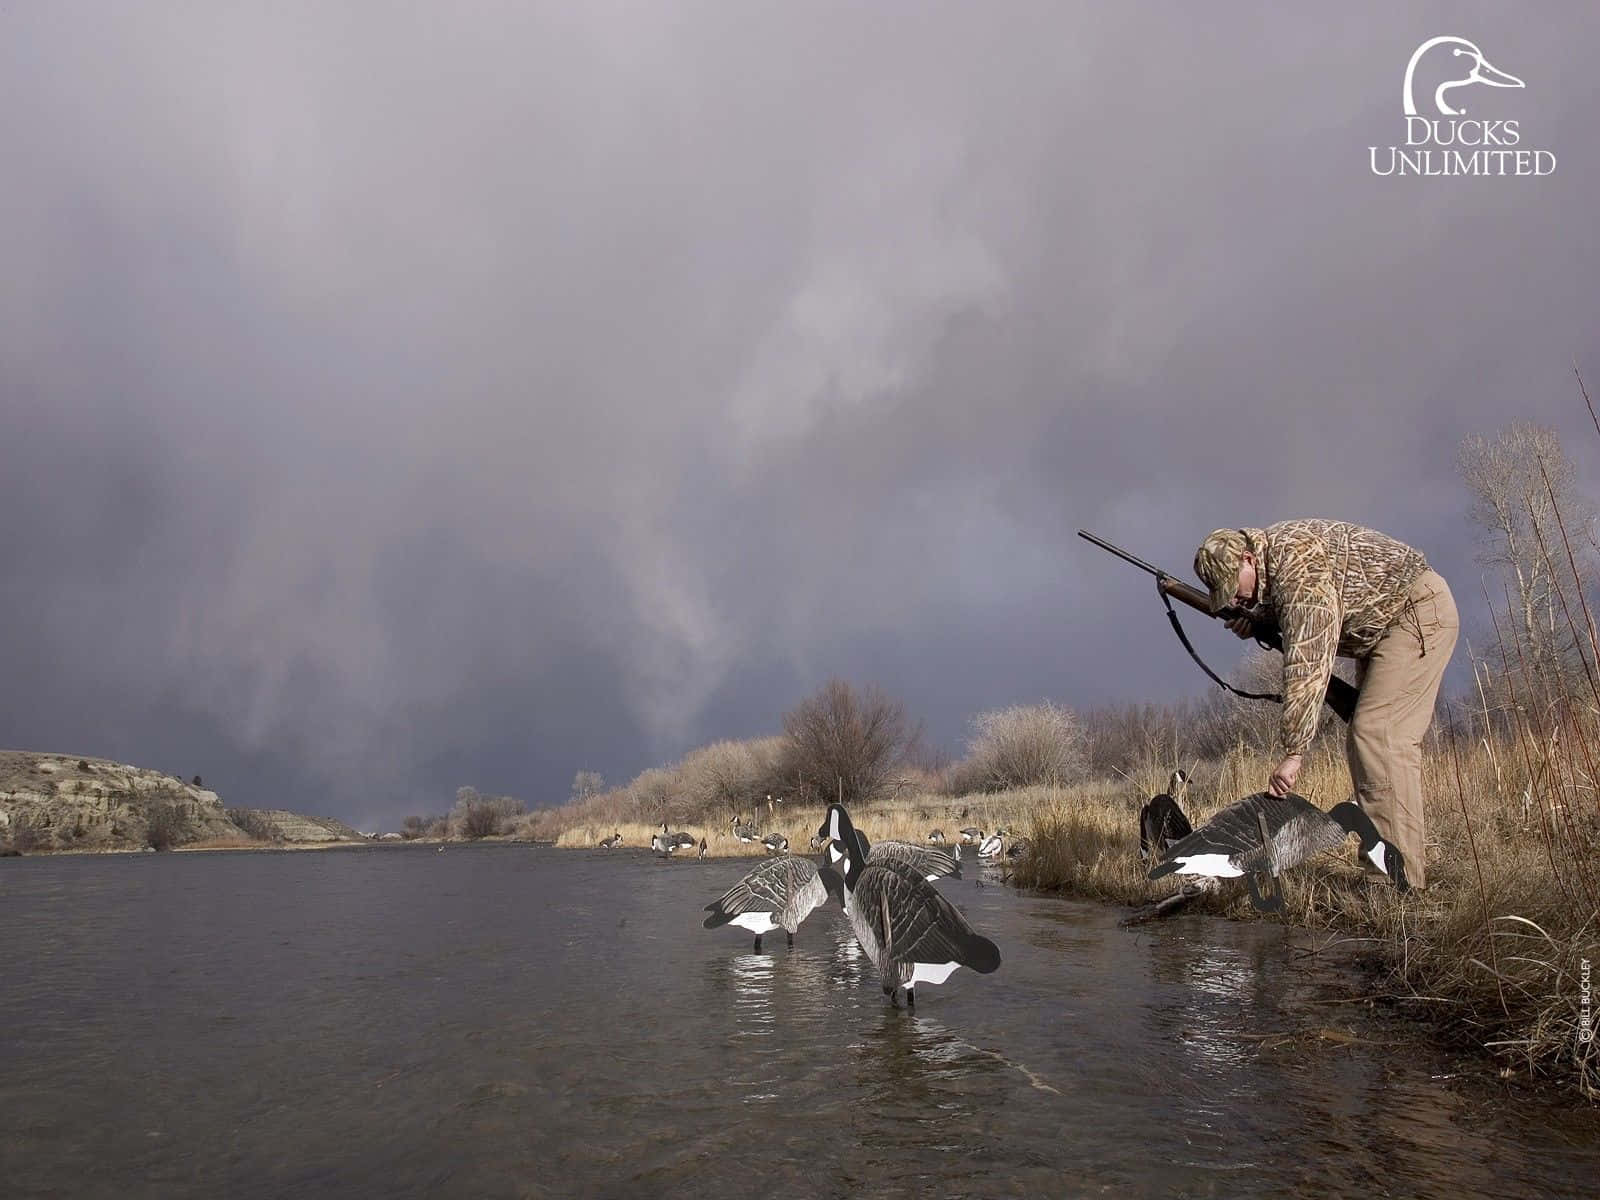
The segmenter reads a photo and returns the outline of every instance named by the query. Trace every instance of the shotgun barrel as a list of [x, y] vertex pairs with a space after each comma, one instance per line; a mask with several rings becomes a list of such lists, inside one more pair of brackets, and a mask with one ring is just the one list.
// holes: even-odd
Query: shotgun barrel
[[[1173, 576], [1169, 573], [1117, 546], [1081, 528], [1077, 535], [1156, 577], [1159, 592], [1210, 617], [1227, 621], [1243, 616], [1252, 621], [1252, 635], [1261, 646], [1282, 652], [1283, 647], [1281, 632], [1275, 622], [1263, 620], [1235, 606], [1227, 606], [1216, 612], [1211, 611], [1209, 594]], [[1359, 694], [1358, 689], [1336, 676], [1330, 676], [1324, 699], [1331, 709], [1347, 723], [1351, 720]]]

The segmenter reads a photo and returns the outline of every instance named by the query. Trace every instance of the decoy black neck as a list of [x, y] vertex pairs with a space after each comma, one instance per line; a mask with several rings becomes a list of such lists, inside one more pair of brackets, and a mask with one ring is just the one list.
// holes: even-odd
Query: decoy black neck
[[1349, 833], [1355, 833], [1360, 839], [1362, 852], [1368, 852], [1383, 839], [1371, 819], [1358, 805], [1351, 801], [1346, 801], [1336, 805], [1328, 815]]

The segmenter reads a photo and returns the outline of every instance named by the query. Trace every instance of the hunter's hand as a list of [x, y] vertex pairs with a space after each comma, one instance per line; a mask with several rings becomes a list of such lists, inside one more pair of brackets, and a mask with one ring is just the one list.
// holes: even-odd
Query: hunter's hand
[[1270, 794], [1276, 797], [1283, 797], [1293, 792], [1302, 766], [1303, 756], [1299, 754], [1293, 754], [1285, 757], [1271, 775], [1267, 789]]
[[1226, 622], [1226, 627], [1242, 639], [1247, 639], [1254, 636], [1254, 620], [1249, 616], [1239, 616]]

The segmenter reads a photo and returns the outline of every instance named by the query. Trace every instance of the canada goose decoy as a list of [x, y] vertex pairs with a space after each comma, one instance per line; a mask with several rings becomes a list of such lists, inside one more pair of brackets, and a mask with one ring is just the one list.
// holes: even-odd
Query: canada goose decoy
[[789, 847], [788, 839], [784, 835], [777, 833], [771, 833], [761, 839], [769, 855], [787, 854]]
[[614, 834], [599, 841], [599, 846], [608, 850], [613, 849], [622, 843], [620, 832], [614, 832]]
[[782, 927], [788, 935], [788, 945], [792, 947], [794, 932], [811, 912], [826, 901], [828, 894], [815, 864], [806, 857], [783, 856], [762, 862], [706, 909], [711, 914], [702, 925], [709, 929], [732, 923], [755, 934], [754, 952], [760, 953], [763, 933]]
[[1166, 792], [1154, 796], [1142, 807], [1139, 818], [1140, 830], [1140, 860], [1147, 860], [1153, 855], [1160, 857], [1172, 845], [1192, 832], [1192, 826], [1182, 809], [1180, 802], [1186, 790], [1188, 776], [1180, 769], [1173, 772], [1169, 779]]
[[757, 840], [758, 836], [757, 828], [752, 824], [745, 824], [741, 822], [739, 817], [735, 816], [731, 822], [732, 835], [740, 842], [748, 844]]
[[1009, 832], [1005, 827], [997, 828], [995, 833], [984, 839], [979, 846], [977, 853], [980, 859], [991, 859], [999, 857], [1003, 850], [1005, 838], [1009, 836]]
[[[940, 848], [924, 846], [896, 840], [889, 840], [873, 843], [857, 828], [853, 833], [864, 860], [869, 864], [888, 861], [897, 862], [912, 868], [930, 883], [945, 877], [962, 878], [958, 856]], [[838, 871], [844, 855], [843, 847], [836, 841], [826, 837], [817, 839], [827, 844], [830, 863]]]
[[675, 847], [672, 836], [668, 831], [667, 822], [663, 821], [660, 833], [652, 833], [651, 844], [652, 851], [663, 856], [670, 855]]
[[960, 830], [961, 842], [965, 844], [978, 845], [984, 841], [985, 833], [982, 829], [974, 827], [967, 827]]
[[703, 836], [699, 843], [698, 857], [703, 860], [707, 856], [708, 846], [705, 838]]
[[680, 831], [671, 835], [674, 850], [690, 850], [694, 849], [696, 842], [692, 834], [685, 831]]
[[[1171, 873], [1218, 877], [1245, 876], [1253, 904], [1262, 911], [1282, 911], [1283, 900], [1275, 879], [1282, 870], [1296, 866], [1317, 854], [1340, 846], [1352, 832], [1360, 838], [1360, 852], [1391, 880], [1398, 891], [1408, 891], [1402, 851], [1382, 837], [1371, 820], [1355, 803], [1347, 800], [1325, 813], [1297, 794], [1279, 798], [1264, 792], [1248, 796], [1222, 810], [1208, 823], [1172, 845], [1147, 877], [1153, 880]], [[1256, 883], [1257, 874], [1268, 876], [1270, 894], [1264, 897]]]
[[938, 846], [942, 846], [946, 844], [946, 839], [942, 829], [935, 829], [930, 832], [927, 838], [928, 843]]
[[1014, 862], [1019, 861], [1032, 851], [1032, 844], [1029, 838], [1024, 837], [1013, 841], [1005, 850], [1005, 857]]
[[890, 858], [870, 862], [844, 807], [831, 803], [818, 836], [826, 836], [842, 851], [842, 874], [829, 865], [820, 871], [825, 888], [841, 904], [863, 950], [878, 969], [884, 993], [898, 1006], [896, 990], [904, 986], [908, 1007], [914, 1006], [914, 988], [918, 983], [940, 984], [962, 965], [985, 975], [1000, 967], [1000, 953], [993, 942], [974, 931], [957, 909], [912, 867]]

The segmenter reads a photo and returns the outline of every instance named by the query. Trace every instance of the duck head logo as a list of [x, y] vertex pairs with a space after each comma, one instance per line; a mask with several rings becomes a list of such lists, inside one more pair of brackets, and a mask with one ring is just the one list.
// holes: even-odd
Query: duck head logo
[[[1479, 83], [1498, 88], [1524, 88], [1524, 81], [1494, 67], [1475, 44], [1467, 39], [1451, 35], [1432, 37], [1419, 45], [1408, 62], [1404, 78], [1403, 95], [1404, 114], [1408, 116], [1419, 116], [1414, 96], [1414, 82], [1418, 65], [1426, 59], [1431, 63], [1438, 61], [1452, 77], [1439, 84], [1434, 92], [1433, 101], [1438, 113], [1447, 116], [1462, 116], [1466, 110], [1451, 107], [1445, 93]], [[1470, 64], [1467, 74], [1457, 79], [1450, 70], [1451, 60], [1458, 60], [1455, 64], [1458, 68]]]
[[[1541, 176], [1553, 173], [1557, 162], [1553, 151], [1526, 147], [1518, 118], [1476, 116], [1481, 99], [1462, 89], [1525, 89], [1525, 81], [1494, 66], [1475, 42], [1455, 35], [1439, 35], [1423, 41], [1411, 54], [1403, 75], [1402, 100], [1405, 128], [1404, 146], [1369, 147], [1371, 171], [1379, 176], [1507, 176]], [[1475, 115], [1467, 116], [1469, 96]]]

